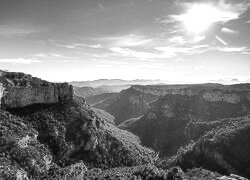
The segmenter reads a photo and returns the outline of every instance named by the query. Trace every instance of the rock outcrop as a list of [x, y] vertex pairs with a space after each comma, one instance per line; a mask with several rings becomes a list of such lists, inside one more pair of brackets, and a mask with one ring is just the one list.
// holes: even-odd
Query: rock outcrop
[[[110, 104], [100, 107], [99, 105], [99, 108], [103, 108], [103, 109], [111, 114], [115, 117], [115, 124], [119, 124], [128, 119], [137, 117], [145, 113], [149, 108], [149, 103], [155, 101], [158, 97], [158, 96], [150, 94], [143, 93], [143, 91], [139, 91], [132, 86], [132, 87], [126, 90], [121, 91], [117, 97], [116, 96], [114, 100], [108, 102]], [[107, 103], [107, 101], [106, 100], [106, 105]]]
[[[1, 101], [0, 116], [0, 179], [87, 179], [92, 172], [97, 173], [89, 179], [116, 179], [120, 178], [127, 179], [204, 179], [227, 178], [236, 179], [242, 178], [235, 175], [225, 176], [201, 169], [184, 172], [179, 168], [162, 169], [153, 165], [159, 165], [159, 155], [152, 150], [141, 145], [139, 137], [127, 131], [119, 129], [108, 120], [109, 115], [99, 112], [98, 116], [91, 108], [84, 99], [73, 95], [73, 88], [65, 83], [52, 83], [21, 73], [12, 73], [0, 71], [0, 97]], [[193, 140], [198, 140], [189, 146], [189, 149], [179, 153], [170, 164], [179, 165], [185, 170], [197, 166], [203, 166], [226, 174], [235, 173], [248, 176], [249, 164], [249, 118], [235, 121], [223, 121], [217, 118], [247, 114], [249, 110], [249, 92], [248, 84], [228, 90], [221, 87], [215, 91], [211, 88], [207, 91], [192, 89], [177, 91], [162, 98], [153, 104], [152, 108], [143, 117], [124, 124], [135, 128], [139, 127], [139, 131], [134, 131], [141, 135], [149, 134], [151, 136], [141, 136], [144, 143], [148, 140], [150, 147], [175, 150], [181, 145]], [[128, 101], [140, 105], [138, 98], [147, 99], [147, 103], [159, 95], [143, 96], [132, 88], [133, 95]], [[209, 122], [214, 119], [219, 120], [211, 125], [203, 124], [203, 121]], [[197, 127], [205, 126], [201, 131], [197, 131]], [[212, 93], [208, 95], [202, 96], [205, 92]], [[191, 124], [200, 121], [200, 125]], [[218, 95], [217, 91], [226, 92]], [[163, 142], [165, 146], [158, 146]], [[190, 131], [194, 131], [193, 135]]]
[[250, 89], [250, 84], [231, 85], [211, 84], [186, 84], [188, 85], [182, 84], [184, 85], [146, 85], [148, 86], [136, 85], [132, 86], [128, 89], [122, 91], [111, 101], [107, 101], [99, 103], [99, 105], [93, 105], [96, 107], [104, 110], [108, 112], [114, 116], [116, 124], [120, 125], [119, 124], [131, 118], [136, 118], [146, 113], [150, 108], [150, 104], [155, 101], [164, 96], [169, 95], [178, 95], [190, 97], [196, 96], [200, 96], [200, 98], [206, 102], [215, 103], [223, 103], [238, 104], [243, 101], [247, 100], [249, 101], [250, 97], [249, 93]]
[[[248, 98], [250, 90], [250, 84], [245, 84], [243, 85], [224, 86], [214, 87], [198, 86], [196, 85], [179, 90], [171, 89], [168, 94], [151, 103], [151, 107], [145, 115], [139, 119], [123, 124], [123, 128], [131, 131], [140, 137], [144, 145], [149, 146], [160, 152], [163, 155], [172, 155], [176, 153], [179, 147], [188, 143], [192, 140], [196, 140], [208, 130], [218, 125], [209, 122], [225, 118], [244, 116], [250, 113], [250, 102]], [[191, 128], [197, 125], [201, 128]], [[195, 131], [191, 129], [196, 129]]]
[[[55, 176], [57, 179], [68, 179], [67, 177], [74, 179], [78, 178], [82, 180], [84, 171], [86, 171], [85, 165], [89, 168], [103, 168], [105, 169], [113, 167], [138, 165], [152, 162], [156, 153], [152, 150], [141, 146], [138, 137], [129, 132], [119, 129], [110, 123], [100, 117], [88, 106], [83, 98], [73, 96], [72, 87], [66, 84], [56, 84], [47, 82], [22, 73], [8, 73], [4, 72], [1, 76], [2, 87], [4, 87], [3, 95], [1, 99], [0, 118], [0, 178], [10, 179], [13, 178], [50, 179]], [[69, 172], [63, 175], [64, 170]], [[57, 178], [62, 175], [63, 178]], [[81, 172], [77, 173], [78, 169]]]
[[220, 124], [208, 131], [195, 142], [191, 143], [183, 148], [180, 148], [177, 154], [173, 159], [172, 165], [179, 165], [183, 168], [186, 169], [194, 167], [202, 167], [225, 174], [239, 174], [246, 177], [250, 178], [250, 157], [249, 153], [250, 149], [250, 116], [236, 118], [222, 119]]
[[57, 103], [65, 101], [72, 100], [73, 98], [73, 90], [72, 86], [65, 83], [51, 83], [31, 76], [23, 73], [7, 72], [2, 72], [0, 76], [0, 93], [1, 107], [5, 109], [12, 108], [16, 108], [23, 107], [34, 104], [46, 104]]

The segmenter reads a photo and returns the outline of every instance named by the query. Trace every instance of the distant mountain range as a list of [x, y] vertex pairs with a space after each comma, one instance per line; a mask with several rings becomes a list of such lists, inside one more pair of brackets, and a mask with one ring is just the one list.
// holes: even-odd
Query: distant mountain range
[[127, 89], [132, 86], [130, 85], [110, 85], [106, 86], [93, 87], [90, 87], [86, 86], [82, 87], [74, 86], [74, 91], [77, 96], [83, 97], [85, 98], [94, 96], [106, 93], [117, 93], [125, 89]]
[[[86, 81], [73, 81], [69, 83], [74, 86], [74, 90], [76, 95], [87, 98], [105, 93], [117, 93], [121, 92], [121, 91], [129, 88], [134, 85], [175, 85], [182, 84], [180, 85], [187, 84], [193, 84], [195, 83], [176, 81], [165, 81], [157, 79], [155, 80], [145, 80], [141, 79], [135, 80], [131, 80], [111, 79], [98, 79], [100, 80]], [[220, 79], [218, 80], [209, 80], [208, 83], [217, 84], [222, 84], [227, 85], [245, 83], [249, 83], [250, 81], [250, 80], [244, 80], [244, 81], [236, 79]]]
[[228, 79], [224, 79], [212, 80], [207, 81], [210, 83], [218, 83], [226, 85], [235, 84], [246, 83], [250, 83], [250, 79], [242, 80], [236, 79], [232, 79], [226, 78]]
[[[98, 79], [100, 80], [86, 81], [75, 81], [69, 82], [70, 84], [74, 86], [74, 91], [76, 95], [82, 97], [86, 98], [103, 94], [110, 93], [118, 93], [135, 85], [174, 85], [193, 84], [195, 83], [176, 81], [165, 81], [157, 79], [155, 80], [148, 80], [140, 79], [132, 80], [112, 79]], [[217, 84], [217, 83], [226, 85], [235, 84], [245, 83], [250, 82], [250, 80], [241, 81], [237, 79], [220, 79], [218, 80], [212, 80], [208, 81], [208, 83]]]
[[132, 80], [112, 79], [97, 79], [99, 80], [87, 81], [75, 81], [69, 82], [71, 85], [79, 87], [94, 87], [92, 88], [107, 86], [113, 86], [136, 85], [141, 85], [158, 84], [165, 83], [164, 81], [160, 80], [146, 80], [142, 79]]
[[224, 78], [222, 79], [218, 79], [199, 82], [185, 81], [174, 81], [170, 80], [150, 79], [138, 79], [132, 80], [112, 79], [101, 79], [90, 81], [72, 81], [68, 83], [71, 84], [71, 85], [79, 87], [93, 87], [93, 88], [105, 86], [113, 86], [132, 85], [147, 85], [166, 84], [172, 85], [175, 84], [188, 84], [207, 83], [211, 83], [230, 84], [249, 83], [250, 83], [250, 79], [240, 80], [242, 79], [236, 79]]
[[164, 85], [149, 85], [145, 86], [139, 85], [135, 85], [127, 89], [115, 94], [107, 94], [89, 97], [87, 101], [94, 106], [105, 110], [115, 117], [114, 122], [121, 128], [132, 132], [140, 137], [142, 144], [155, 150], [162, 156], [168, 157], [168, 161], [159, 163], [164, 167], [178, 165], [185, 169], [196, 167], [202, 167], [225, 174], [235, 173], [250, 177], [249, 167], [250, 157], [247, 155], [250, 149], [249, 139], [250, 127], [250, 84], [225, 85], [213, 83], [208, 84]]
[[130, 80], [112, 79], [99, 79], [101, 80], [87, 81], [74, 81], [69, 83], [74, 86], [74, 90], [75, 94], [81, 97], [83, 97], [85, 98], [94, 96], [99, 95], [105, 93], [117, 93], [125, 89], [127, 89], [131, 87], [133, 85], [140, 85], [159, 84], [163, 84], [163, 81], [159, 80], [134, 80], [128, 81]]

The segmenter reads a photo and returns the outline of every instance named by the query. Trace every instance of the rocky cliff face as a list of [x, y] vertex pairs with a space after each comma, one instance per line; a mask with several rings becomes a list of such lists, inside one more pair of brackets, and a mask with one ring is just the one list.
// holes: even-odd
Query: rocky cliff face
[[[159, 157], [154, 151], [142, 146], [138, 137], [127, 131], [119, 129], [104, 118], [100, 117], [88, 106], [83, 98], [73, 97], [72, 87], [66, 84], [56, 84], [47, 82], [22, 73], [9, 73], [0, 71], [0, 94], [1, 99], [0, 118], [0, 179], [105, 179], [116, 179], [120, 177], [124, 179], [193, 179], [210, 179], [221, 178], [219, 174], [200, 169], [187, 172], [186, 174], [179, 168], [172, 168], [168, 170], [159, 169], [154, 166], [146, 167], [142, 164], [154, 164]], [[183, 121], [188, 122], [189, 112], [196, 120], [203, 117], [205, 121], [213, 117], [210, 112], [218, 112], [225, 109], [221, 108], [221, 104], [227, 108], [229, 112], [223, 111], [218, 117], [228, 116], [239, 111], [238, 105], [241, 103], [244, 113], [248, 112], [248, 99], [249, 95], [247, 91], [242, 94], [235, 92], [241, 98], [238, 104], [234, 96], [226, 96], [222, 98], [206, 96], [205, 99], [197, 94], [191, 95], [172, 95], [165, 97], [156, 103], [152, 109], [145, 117], [149, 120], [147, 125], [148, 129], [141, 128], [151, 135], [153, 140], [159, 131], [170, 142], [182, 140], [184, 130]], [[213, 160], [224, 168], [231, 163], [235, 171], [224, 171], [228, 172], [237, 172], [243, 174], [240, 168], [247, 170], [249, 162], [249, 138], [245, 139], [240, 136], [235, 136], [235, 131], [225, 136], [233, 139], [218, 139], [224, 135], [214, 137], [222, 143], [222, 148], [218, 148], [211, 155]], [[201, 165], [198, 157], [215, 148], [197, 143], [195, 150], [199, 156], [191, 156], [195, 165]], [[228, 154], [224, 153], [229, 149], [228, 142], [231, 147], [237, 140], [241, 140]], [[249, 137], [249, 129], [247, 128], [239, 132], [245, 136]], [[184, 155], [181, 161], [174, 161], [185, 168], [190, 166], [185, 166]], [[164, 134], [162, 130], [166, 132], [172, 129], [177, 133]], [[190, 139], [196, 137], [198, 133], [188, 135]], [[235, 161], [228, 160], [230, 156], [235, 156]], [[137, 98], [131, 98], [129, 102], [136, 102]], [[173, 149], [181, 145], [172, 143]], [[235, 124], [231, 127], [241, 127], [241, 124]], [[152, 126], [151, 119], [157, 126]], [[240, 155], [236, 153], [240, 149]], [[221, 166], [215, 166], [220, 170]], [[201, 136], [206, 132], [201, 132]]]
[[65, 83], [51, 83], [31, 76], [23, 73], [6, 72], [2, 72], [0, 76], [0, 91], [1, 107], [6, 109], [11, 108], [16, 108], [23, 107], [34, 104], [45, 104], [58, 103], [63, 101], [72, 100], [73, 98], [73, 90], [72, 86]]
[[216, 122], [217, 126], [207, 131], [195, 142], [191, 143], [185, 147], [180, 149], [174, 159], [174, 163], [179, 165], [185, 169], [193, 167], [202, 167], [217, 171], [224, 174], [240, 174], [246, 177], [250, 178], [249, 162], [250, 164], [250, 157], [248, 152], [250, 151], [250, 116], [246, 116], [244, 117], [225, 119]]
[[[128, 89], [124, 90], [117, 95], [116, 99], [108, 102], [102, 103], [106, 105], [97, 107], [103, 109], [115, 116], [116, 120], [115, 121], [117, 125], [131, 118], [135, 118], [140, 116], [147, 112], [150, 108], [150, 104], [155, 101], [159, 98], [163, 96], [170, 95], [177, 95], [188, 96], [188, 97], [201, 95], [202, 91], [204, 93], [202, 98], [207, 101], [212, 102], [222, 102], [235, 103], [239, 102], [241, 97], [239, 97], [237, 92], [239, 92], [243, 90], [246, 91], [250, 89], [248, 85], [244, 84], [240, 85], [225, 86], [220, 84], [192, 84], [194, 85], [186, 84], [188, 85], [182, 84], [184, 85], [146, 85], [148, 86], [136, 85], [132, 86]], [[249, 93], [248, 98], [249, 100]]]
[[[3, 73], [1, 76], [2, 87], [4, 87], [3, 95], [1, 99], [0, 118], [0, 179], [22, 178], [41, 179], [54, 179], [51, 177], [56, 175], [57, 179], [71, 179], [66, 177], [74, 171], [82, 171], [79, 176], [82, 179], [84, 171], [86, 170], [85, 165], [89, 168], [106, 168], [137, 165], [152, 162], [155, 152], [140, 145], [139, 138], [131, 133], [117, 128], [100, 117], [88, 106], [83, 98], [73, 96], [72, 87], [66, 84], [56, 84], [47, 82], [22, 73]], [[64, 171], [70, 171], [65, 176]], [[64, 177], [59, 178], [59, 175]]]
[[175, 89], [169, 90], [169, 93], [155, 102], [151, 104], [151, 108], [149, 110], [141, 119], [134, 121], [134, 123], [128, 123], [128, 126], [122, 128], [128, 129], [139, 136], [144, 144], [151, 147], [165, 155], [170, 155], [175, 154], [179, 147], [187, 143], [192, 140], [196, 140], [203, 133], [212, 126], [204, 124], [204, 130], [198, 128], [194, 131], [190, 130], [191, 128], [190, 123], [202, 125], [200, 122], [208, 122], [223, 118], [243, 116], [249, 114], [250, 110], [250, 104], [249, 97], [250, 87], [249, 83], [244, 85], [224, 86], [215, 87], [197, 86], [193, 86], [182, 89]]
[[158, 97], [158, 95], [154, 95], [150, 93], [145, 93], [144, 94], [143, 89], [138, 90], [133, 85], [132, 87], [126, 90], [121, 91], [118, 96], [107, 105], [103, 107], [104, 109], [115, 117], [115, 124], [119, 124], [128, 119], [137, 117], [145, 113], [149, 108], [149, 103], [155, 101]]

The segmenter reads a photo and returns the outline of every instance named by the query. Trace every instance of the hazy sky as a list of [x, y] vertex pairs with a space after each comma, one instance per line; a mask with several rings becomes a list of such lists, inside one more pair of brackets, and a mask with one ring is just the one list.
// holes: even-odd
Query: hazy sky
[[0, 0], [0, 69], [25, 72], [52, 81], [90, 80], [102, 78], [139, 79], [160, 79], [173, 81], [177, 80], [190, 81], [229, 78], [250, 79], [250, 0], [203, 0], [120, 0]]

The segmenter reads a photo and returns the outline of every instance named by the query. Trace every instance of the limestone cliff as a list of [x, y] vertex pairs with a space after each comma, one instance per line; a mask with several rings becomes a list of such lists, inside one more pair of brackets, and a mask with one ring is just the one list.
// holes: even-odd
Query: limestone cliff
[[179, 165], [185, 169], [192, 167], [200, 167], [200, 166], [225, 174], [229, 174], [234, 173], [242, 175], [249, 178], [250, 176], [249, 164], [250, 160], [249, 152], [250, 150], [250, 116], [246, 116], [244, 117], [224, 119], [219, 122], [217, 122], [217, 126], [206, 132], [204, 136], [200, 137], [196, 142], [192, 143], [185, 147], [179, 149], [177, 155], [174, 159], [175, 163]]
[[62, 102], [68, 100], [73, 100], [73, 90], [72, 86], [65, 83], [51, 83], [32, 76], [23, 73], [9, 72], [1, 72], [0, 77], [0, 90], [1, 108], [7, 109], [10, 108], [14, 108], [23, 107], [34, 104], [48, 104]]
[[23, 73], [15, 73], [3, 72], [0, 77], [1, 79], [1, 99], [0, 118], [0, 179], [54, 179], [77, 179], [74, 174], [79, 171], [79, 179], [83, 179], [83, 174], [86, 170], [85, 164], [89, 168], [101, 168], [105, 169], [113, 167], [139, 165], [154, 161], [156, 154], [150, 149], [141, 146], [139, 138], [131, 133], [120, 129], [109, 123], [100, 115], [100, 117], [87, 105], [84, 99], [76, 96], [73, 97], [72, 87], [65, 83], [61, 84], [50, 83]]
[[250, 85], [248, 84], [229, 85], [215, 84], [211, 84], [192, 84], [170, 85], [149, 85], [145, 86], [139, 85], [134, 85], [127, 89], [122, 91], [111, 100], [101, 102], [98, 107], [108, 112], [114, 116], [116, 124], [120, 124], [125, 121], [131, 118], [136, 118], [146, 113], [150, 108], [150, 104], [158, 99], [163, 96], [169, 95], [173, 96], [178, 95], [190, 97], [198, 96], [204, 101], [208, 103], [221, 103], [238, 104], [244, 101], [249, 101], [250, 97]]
[[[225, 86], [221, 85], [216, 87], [201, 85], [196, 85], [184, 88], [170, 88], [166, 89], [165, 93], [169, 93], [151, 104], [151, 108], [139, 119], [130, 123], [126, 126], [122, 127], [131, 131], [140, 137], [144, 145], [149, 146], [160, 152], [163, 155], [171, 155], [175, 154], [179, 147], [199, 138], [204, 132], [218, 125], [214, 123], [209, 122], [225, 118], [244, 116], [250, 113], [250, 102], [249, 100], [250, 84], [240, 84], [242, 85]], [[200, 128], [191, 128], [196, 126]]]

